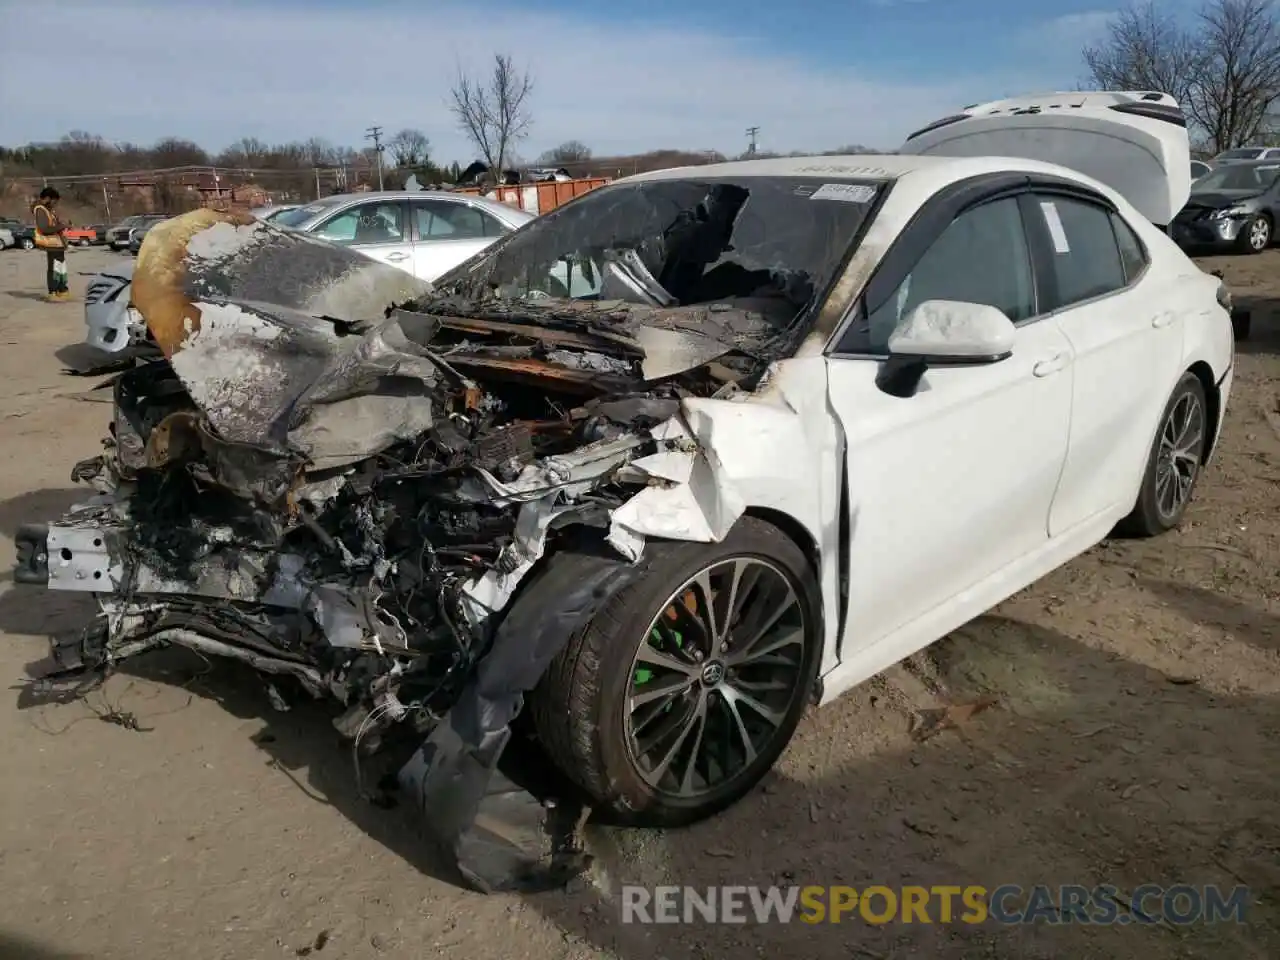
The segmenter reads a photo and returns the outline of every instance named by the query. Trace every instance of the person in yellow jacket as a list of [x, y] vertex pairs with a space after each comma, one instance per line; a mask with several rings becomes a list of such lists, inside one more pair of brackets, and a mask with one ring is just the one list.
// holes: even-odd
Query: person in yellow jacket
[[38, 202], [32, 207], [35, 220], [35, 244], [46, 251], [47, 259], [47, 277], [48, 299], [56, 302], [69, 300], [65, 231], [68, 226], [59, 219], [56, 210], [61, 194], [55, 189], [47, 186], [40, 193]]

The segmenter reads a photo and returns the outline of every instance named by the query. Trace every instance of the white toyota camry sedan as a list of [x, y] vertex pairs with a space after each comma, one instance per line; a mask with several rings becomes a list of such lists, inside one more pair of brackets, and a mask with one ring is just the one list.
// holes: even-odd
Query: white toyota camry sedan
[[243, 660], [266, 676], [342, 704], [338, 727], [366, 745], [408, 731], [417, 749], [398, 776], [460, 851], [515, 716], [527, 702], [541, 749], [596, 809], [631, 821], [675, 825], [712, 815], [749, 791], [783, 752], [802, 715], [937, 640], [1119, 529], [1157, 536], [1181, 522], [1219, 435], [1231, 386], [1234, 345], [1224, 292], [1166, 234], [1190, 187], [1186, 123], [1165, 95], [1075, 93], [973, 107], [911, 136], [898, 155], [770, 159], [658, 171], [607, 185], [523, 226], [425, 288], [405, 293], [405, 274], [272, 224], [180, 218], [155, 228], [134, 278], [134, 300], [164, 358], [120, 377], [109, 452], [75, 469], [100, 495], [56, 522], [19, 531], [17, 581], [98, 594], [104, 616], [81, 637], [54, 641], [53, 657], [68, 672], [98, 669], [164, 644]]

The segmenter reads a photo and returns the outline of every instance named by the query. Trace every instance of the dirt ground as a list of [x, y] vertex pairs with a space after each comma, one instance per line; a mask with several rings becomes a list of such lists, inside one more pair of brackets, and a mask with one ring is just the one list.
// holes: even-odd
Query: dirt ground
[[[592, 830], [593, 881], [553, 895], [483, 897], [460, 890], [426, 854], [408, 818], [357, 799], [350, 760], [320, 710], [303, 705], [276, 714], [252, 679], [231, 666], [202, 675], [190, 661], [163, 654], [78, 704], [40, 705], [24, 685], [24, 666], [45, 656], [47, 634], [84, 621], [87, 602], [11, 586], [12, 535], [19, 522], [50, 517], [73, 501], [70, 465], [96, 451], [110, 409], [91, 379], [66, 376], [56, 352], [83, 336], [82, 306], [40, 303], [44, 258], [7, 250], [0, 255], [0, 666], [6, 682], [0, 716], [0, 956], [4, 960], [316, 957], [325, 960], [436, 956], [494, 960], [520, 950], [538, 960], [759, 957], [852, 958], [1259, 958], [1280, 956], [1280, 407], [1280, 253], [1213, 261], [1255, 309], [1253, 339], [1242, 343], [1222, 447], [1183, 530], [1153, 542], [1107, 542], [932, 648], [806, 720], [775, 774], [742, 804], [710, 823], [670, 834]], [[620, 924], [615, 891], [624, 882], [652, 884], [1112, 884], [1127, 892], [1143, 883], [1248, 885], [1256, 900], [1245, 925], [1128, 927], [911, 925], [634, 926]], [[999, 705], [922, 744], [908, 735], [917, 712], [994, 695]], [[83, 293], [83, 276], [116, 255], [95, 250], [72, 253], [73, 293]], [[134, 715], [138, 730], [102, 720], [110, 709]]]

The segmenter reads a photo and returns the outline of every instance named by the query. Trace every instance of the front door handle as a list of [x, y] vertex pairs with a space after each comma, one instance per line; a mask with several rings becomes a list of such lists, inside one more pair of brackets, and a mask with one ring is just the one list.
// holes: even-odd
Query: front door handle
[[1159, 314], [1152, 318], [1151, 323], [1152, 327], [1159, 329], [1160, 328], [1166, 327], [1172, 323], [1174, 319], [1174, 315], [1170, 310]]
[[386, 259], [390, 262], [400, 262], [409, 259], [409, 255], [404, 253], [396, 252], [388, 255]]
[[1046, 377], [1061, 370], [1066, 366], [1067, 358], [1067, 353], [1058, 353], [1052, 357], [1038, 362], [1033, 367], [1033, 375], [1037, 377]]

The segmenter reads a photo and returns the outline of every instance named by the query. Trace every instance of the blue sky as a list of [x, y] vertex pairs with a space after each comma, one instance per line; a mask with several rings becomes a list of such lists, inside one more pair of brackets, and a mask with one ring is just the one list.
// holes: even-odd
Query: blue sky
[[[216, 151], [244, 135], [277, 142], [315, 136], [358, 146], [366, 126], [419, 127], [431, 137], [435, 159], [467, 161], [473, 155], [446, 108], [449, 86], [458, 68], [482, 71], [494, 52], [509, 52], [534, 75], [533, 128], [518, 150], [528, 158], [566, 139], [581, 139], [600, 155], [668, 147], [739, 152], [747, 125], [758, 125], [763, 150], [818, 150], [854, 142], [893, 149], [909, 131], [972, 101], [1073, 87], [1082, 76], [1080, 47], [1103, 32], [1115, 5], [1105, 0], [1065, 0], [1037, 5], [1005, 0], [648, 0], [631, 5], [580, 0], [456, 3], [451, 0], [204, 0], [0, 0], [0, 61], [7, 65], [0, 91], [0, 143], [17, 144], [83, 129], [111, 140], [148, 143], [166, 134], [190, 138]], [[51, 42], [61, 66], [50, 73], [45, 58]]]

